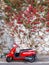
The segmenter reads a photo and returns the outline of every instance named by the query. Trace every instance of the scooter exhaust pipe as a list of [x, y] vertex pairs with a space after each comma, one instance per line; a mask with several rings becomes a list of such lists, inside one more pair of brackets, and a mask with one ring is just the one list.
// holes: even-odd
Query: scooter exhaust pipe
[[32, 60], [32, 57], [25, 57], [25, 60], [28, 61]]

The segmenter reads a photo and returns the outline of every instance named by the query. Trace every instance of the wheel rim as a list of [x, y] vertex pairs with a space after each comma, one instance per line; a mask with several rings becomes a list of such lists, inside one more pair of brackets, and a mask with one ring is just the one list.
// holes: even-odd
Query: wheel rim
[[33, 59], [30, 59], [30, 62], [34, 62], [35, 61], [35, 57], [30, 57]]
[[7, 59], [7, 63], [8, 62], [12, 61], [12, 57], [7, 57], [6, 61]]

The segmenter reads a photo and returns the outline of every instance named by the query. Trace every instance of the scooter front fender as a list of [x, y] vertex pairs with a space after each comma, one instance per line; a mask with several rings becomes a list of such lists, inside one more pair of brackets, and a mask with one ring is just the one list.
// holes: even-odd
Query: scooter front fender
[[5, 56], [7, 57], [13, 57], [13, 54], [10, 54], [10, 53]]

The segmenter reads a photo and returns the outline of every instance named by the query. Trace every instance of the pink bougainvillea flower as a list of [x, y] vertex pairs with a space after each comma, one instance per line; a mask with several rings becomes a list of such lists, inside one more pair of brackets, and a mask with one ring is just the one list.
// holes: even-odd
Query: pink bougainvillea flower
[[18, 27], [18, 26], [17, 24], [14, 28], [15, 31]]
[[35, 15], [37, 11], [37, 9], [33, 7], [33, 11], [32, 11]]
[[32, 32], [36, 32], [33, 28], [31, 31]]
[[28, 5], [30, 6], [28, 7], [30, 12], [33, 10], [33, 6], [32, 5]]
[[47, 29], [46, 32], [49, 32], [49, 29]]
[[11, 11], [12, 7], [11, 9], [11, 6], [8, 6], [6, 7], [5, 8], [6, 11]]
[[40, 22], [38, 21], [36, 21], [32, 23], [35, 24], [33, 25], [40, 24]]
[[49, 20], [49, 11], [46, 16], [46, 20]]
[[32, 29], [37, 30], [39, 28], [37, 26], [33, 26]]
[[31, 22], [29, 19], [26, 23], [26, 24], [30, 24]]
[[12, 33], [11, 32], [11, 36], [14, 37], [14, 34]]
[[24, 30], [19, 29], [21, 30], [18, 31], [24, 33]]
[[35, 22], [31, 22], [31, 25], [35, 24], [33, 25], [40, 24], [40, 21], [33, 21]]
[[46, 25], [47, 26], [49, 26], [49, 22], [47, 20]]
[[19, 24], [23, 24], [24, 23], [20, 21], [16, 22]]
[[18, 15], [17, 20], [20, 21], [22, 17], [21, 15]]
[[27, 10], [25, 10], [24, 13], [25, 16], [28, 16], [29, 15], [29, 11]]
[[41, 21], [46, 22], [46, 19], [44, 18], [40, 18]]
[[8, 24], [10, 27], [14, 26], [14, 23], [13, 22], [9, 22]]
[[33, 12], [35, 15], [37, 11], [37, 8], [36, 8], [31, 5], [29, 5], [28, 9], [29, 7], [29, 12]]

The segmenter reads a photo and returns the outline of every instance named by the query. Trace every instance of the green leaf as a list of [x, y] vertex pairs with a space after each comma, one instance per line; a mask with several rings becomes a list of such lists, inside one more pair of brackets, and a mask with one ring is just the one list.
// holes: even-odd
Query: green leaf
[[6, 3], [11, 6], [12, 6], [12, 2], [11, 4], [9, 0], [4, 0], [5, 2]]

